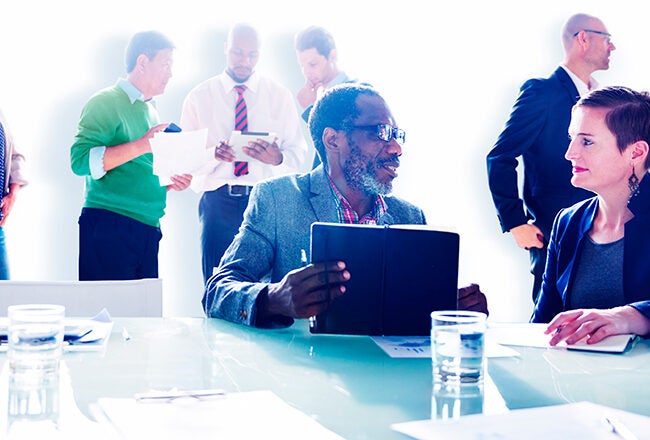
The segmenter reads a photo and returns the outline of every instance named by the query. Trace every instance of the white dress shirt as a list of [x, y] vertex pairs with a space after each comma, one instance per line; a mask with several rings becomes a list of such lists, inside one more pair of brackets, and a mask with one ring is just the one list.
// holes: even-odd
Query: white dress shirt
[[[234, 164], [215, 160], [206, 166], [207, 174], [193, 176], [192, 187], [197, 192], [214, 190], [225, 184], [238, 185], [252, 185], [261, 180], [278, 175], [304, 171], [307, 157], [307, 145], [302, 131], [300, 119], [291, 93], [288, 89], [272, 80], [254, 73], [245, 84], [247, 88], [244, 94], [247, 108], [248, 132], [271, 132], [276, 134], [283, 157], [282, 163], [277, 166], [265, 164], [252, 158], [248, 162], [249, 174], [239, 177], [234, 175]], [[237, 96], [234, 86], [238, 84], [229, 75], [224, 72], [201, 83], [191, 90], [184, 101], [180, 123], [183, 130], [208, 129], [207, 148], [214, 150], [221, 142], [229, 139], [235, 124], [234, 108]]]
[[585, 96], [589, 91], [598, 89], [599, 85], [597, 81], [592, 77], [590, 76], [589, 84], [586, 84], [566, 66], [562, 64], [561, 67], [564, 69], [571, 79], [576, 87], [581, 98]]

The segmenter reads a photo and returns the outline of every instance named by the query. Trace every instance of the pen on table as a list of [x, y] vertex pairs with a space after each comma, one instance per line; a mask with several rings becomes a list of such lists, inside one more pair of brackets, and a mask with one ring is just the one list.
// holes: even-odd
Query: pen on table
[[131, 337], [126, 328], [127, 327], [123, 327], [122, 332], [122, 337], [124, 341], [128, 341], [132, 338]]
[[618, 419], [612, 416], [613, 415], [606, 414], [604, 418], [605, 421], [610, 428], [612, 432], [616, 434], [624, 440], [638, 440], [638, 437], [625, 425]]
[[174, 389], [169, 391], [154, 391], [143, 393], [136, 393], [134, 396], [135, 400], [141, 402], [163, 402], [181, 398], [194, 398], [199, 400], [219, 396], [225, 396], [226, 392], [221, 389], [188, 390], [178, 390]]

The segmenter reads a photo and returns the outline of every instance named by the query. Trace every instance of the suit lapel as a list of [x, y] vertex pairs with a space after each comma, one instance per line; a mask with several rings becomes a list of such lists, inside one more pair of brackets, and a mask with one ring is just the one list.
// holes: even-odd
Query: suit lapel
[[571, 78], [565, 70], [560, 65], [553, 74], [566, 90], [574, 105], [578, 101], [580, 97], [577, 89]]
[[395, 223], [395, 222], [391, 214], [387, 212], [382, 216], [381, 216], [378, 222], [379, 225], [391, 225]]
[[307, 189], [310, 193], [309, 199], [316, 217], [317, 221], [324, 222], [338, 222], [337, 208], [330, 188], [328, 179], [321, 164], [309, 174], [309, 186]]

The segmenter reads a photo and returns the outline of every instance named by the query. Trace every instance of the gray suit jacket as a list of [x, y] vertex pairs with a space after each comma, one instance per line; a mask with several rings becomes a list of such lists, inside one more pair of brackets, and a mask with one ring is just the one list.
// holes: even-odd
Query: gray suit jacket
[[[309, 173], [289, 175], [260, 182], [253, 188], [242, 226], [224, 255], [217, 272], [207, 283], [202, 302], [207, 317], [220, 318], [247, 325], [256, 325], [256, 301], [260, 292], [270, 283], [278, 282], [289, 272], [301, 266], [301, 251], [310, 252], [310, 226], [314, 221], [338, 223], [336, 202], [327, 177], [321, 165]], [[425, 218], [422, 210], [405, 201], [390, 196], [385, 198], [388, 212], [380, 219], [380, 224], [425, 224]], [[277, 326], [290, 326], [294, 320], [278, 318]]]

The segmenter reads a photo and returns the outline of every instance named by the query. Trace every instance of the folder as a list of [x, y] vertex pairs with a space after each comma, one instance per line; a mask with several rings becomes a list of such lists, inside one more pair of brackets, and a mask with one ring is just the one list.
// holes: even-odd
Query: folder
[[352, 277], [345, 283], [346, 292], [331, 303], [327, 310], [310, 320], [310, 332], [315, 333], [348, 334], [379, 336], [408, 336], [429, 335], [431, 325], [430, 312], [437, 310], [455, 310], [457, 305], [457, 294], [459, 251], [459, 237], [457, 233], [437, 230], [423, 225], [393, 225], [387, 226], [344, 224], [316, 222], [311, 226], [311, 262], [344, 261]]

